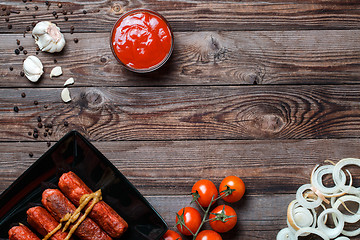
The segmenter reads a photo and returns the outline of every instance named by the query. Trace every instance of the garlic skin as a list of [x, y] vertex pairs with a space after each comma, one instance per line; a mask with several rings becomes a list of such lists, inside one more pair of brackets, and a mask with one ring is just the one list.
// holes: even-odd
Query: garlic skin
[[23, 68], [25, 76], [32, 82], [37, 82], [43, 73], [43, 66], [40, 60], [40, 59], [35, 56], [29, 56], [24, 60], [23, 64]]
[[60, 32], [60, 28], [58, 27], [54, 24], [48, 21], [42, 21], [38, 23], [37, 23], [32, 32], [33, 37], [34, 35], [35, 41], [36, 43], [41, 50], [44, 51], [52, 53], [56, 52], [60, 52], [64, 47], [66, 42], [65, 41], [64, 35]]

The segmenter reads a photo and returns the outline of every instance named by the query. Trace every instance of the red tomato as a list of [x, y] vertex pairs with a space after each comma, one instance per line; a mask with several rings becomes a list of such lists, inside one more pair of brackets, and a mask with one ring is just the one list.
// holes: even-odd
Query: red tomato
[[209, 222], [212, 229], [220, 233], [227, 232], [233, 228], [236, 224], [237, 220], [237, 215], [235, 211], [232, 207], [225, 205], [220, 205], [213, 209], [210, 214], [209, 217], [210, 222]]
[[195, 240], [222, 240], [222, 237], [217, 232], [210, 230], [204, 230], [200, 232], [197, 236]]
[[[224, 201], [232, 203], [235, 202], [239, 201], [243, 196], [245, 192], [245, 186], [244, 182], [238, 177], [236, 176], [229, 176], [225, 178], [224, 178], [221, 183], [219, 189], [220, 195], [225, 197], [222, 197]], [[225, 194], [224, 190], [225, 191], [229, 191], [230, 194], [228, 196], [224, 196]]]
[[[190, 236], [190, 235], [195, 234], [199, 227], [202, 221], [200, 213], [195, 208], [191, 207], [185, 207], [181, 209], [177, 212], [176, 219], [176, 224], [178, 229], [182, 234]], [[191, 232], [187, 229], [188, 227], [191, 231]], [[183, 225], [185, 223], [186, 227]]]
[[168, 230], [162, 237], [160, 240], [182, 240], [181, 236], [176, 232], [172, 230]]
[[[218, 192], [216, 187], [213, 182], [209, 180], [203, 179], [198, 181], [193, 185], [192, 190], [193, 198], [198, 200], [199, 204], [203, 207], [207, 207], [209, 206], [212, 199], [215, 200], [218, 196]], [[212, 204], [216, 202], [214, 200], [214, 202]]]

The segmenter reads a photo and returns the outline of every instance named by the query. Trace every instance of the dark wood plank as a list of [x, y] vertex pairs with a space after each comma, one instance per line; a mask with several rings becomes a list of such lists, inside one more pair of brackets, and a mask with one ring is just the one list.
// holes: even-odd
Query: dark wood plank
[[[20, 77], [19, 73], [22, 69], [22, 62], [28, 56], [23, 54], [17, 55], [13, 52], [17, 48], [16, 39], [20, 40], [22, 46], [28, 51], [28, 55], [36, 55], [36, 46], [34, 41], [29, 35], [25, 38], [18, 34], [0, 34], [2, 58], [0, 58], [0, 77], [10, 81], [0, 81], [0, 87], [47, 87], [62, 86], [65, 80], [70, 77], [74, 77], [78, 86], [125, 86], [190, 85], [222, 85], [259, 84], [358, 84], [360, 79], [360, 45], [358, 41], [360, 34], [359, 30], [347, 31], [325, 30], [323, 31], [275, 31], [265, 32], [261, 31], [249, 32], [211, 32], [175, 33], [176, 43], [172, 57], [166, 65], [158, 71], [150, 74], [134, 74], [124, 69], [113, 56], [109, 46], [109, 34], [101, 33], [79, 34], [66, 34], [67, 45], [61, 54], [51, 54], [41, 52], [37, 55], [43, 63], [46, 72], [38, 84], [33, 84], [25, 78]], [[62, 66], [64, 74], [61, 78], [49, 79], [49, 73], [55, 65]], [[73, 38], [79, 38], [79, 43], [74, 43]], [[10, 71], [11, 66], [14, 70]]]
[[[124, 88], [85, 88], [71, 87], [70, 91], [73, 98], [72, 103], [64, 104], [60, 98], [62, 88], [32, 89], [0, 89], [0, 140], [33, 140], [27, 133], [37, 126], [37, 116], [41, 116], [44, 123], [52, 123], [54, 133], [50, 139], [56, 140], [70, 129], [77, 129], [93, 140], [154, 140], [219, 139], [294, 139], [317, 138], [342, 138], [351, 137], [358, 138], [360, 134], [360, 86], [270, 86], [196, 87]], [[13, 108], [16, 104], [20, 108], [20, 112], [14, 112]], [[64, 121], [70, 122], [68, 128], [63, 125]], [[39, 101], [40, 105], [33, 105], [35, 100]], [[22, 92], [26, 93], [26, 98], [21, 97]], [[49, 139], [41, 136], [38, 139]]]
[[[248, 195], [295, 194], [297, 188], [303, 184], [310, 183], [310, 175], [313, 168], [316, 164], [320, 164], [327, 160], [337, 161], [346, 157], [360, 158], [358, 149], [359, 139], [328, 139], [324, 140], [282, 140], [240, 141], [236, 140], [224, 141], [129, 141], [103, 142], [92, 142], [142, 193], [148, 196], [169, 195], [186, 195], [197, 180], [204, 178], [211, 179], [218, 187], [223, 177], [230, 175], [236, 175], [242, 178], [246, 185]], [[4, 190], [48, 149], [46, 142], [0, 142], [0, 170], [1, 174], [0, 193]], [[360, 177], [360, 168], [355, 168], [351, 171], [355, 180], [355, 186], [358, 186]], [[28, 156], [31, 151], [34, 157]]]
[[[179, 0], [175, 1], [155, 0], [140, 1], [136, 0], [115, 2], [109, 1], [82, 1], [62, 2], [62, 9], [58, 8], [57, 3], [60, 1], [49, 1], [53, 4], [49, 8], [42, 2], [34, 1], [26, 3], [18, 0], [14, 1], [1, 2], [1, 6], [5, 6], [10, 12], [10, 17], [6, 15], [6, 10], [1, 12], [0, 22], [8, 17], [13, 29], [8, 29], [7, 24], [0, 24], [0, 33], [23, 32], [33, 21], [50, 20], [64, 25], [64, 31], [69, 32], [71, 26], [75, 26], [75, 32], [98, 32], [109, 31], [121, 13], [136, 8], [149, 8], [160, 12], [167, 18], [175, 31], [232, 30], [279, 30], [322, 29], [359, 29], [360, 9], [357, 0], [337, 1], [281, 1], [277, 0], [269, 1], [199, 1]], [[63, 15], [62, 10], [72, 10], [74, 14]], [[52, 14], [53, 10], [58, 12], [58, 20]], [[34, 9], [36, 4], [39, 8], [36, 12]], [[87, 14], [83, 14], [83, 10], [87, 10]], [[64, 17], [68, 17], [68, 21], [64, 21]]]

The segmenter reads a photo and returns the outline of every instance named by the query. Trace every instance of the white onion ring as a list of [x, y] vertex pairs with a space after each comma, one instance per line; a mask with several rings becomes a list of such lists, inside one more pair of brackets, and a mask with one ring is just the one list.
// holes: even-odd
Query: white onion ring
[[[318, 229], [326, 234], [331, 239], [336, 237], [340, 235], [344, 228], [344, 219], [343, 214], [338, 210], [333, 208], [329, 208], [325, 210], [319, 215], [319, 216], [317, 220], [318, 228]], [[326, 221], [325, 216], [330, 213], [331, 213], [333, 217], [335, 226], [335, 228], [329, 228], [325, 223]], [[336, 219], [336, 220], [334, 219], [335, 217]]]
[[306, 227], [310, 227], [311, 225], [315, 226], [316, 222], [315, 220], [314, 222], [314, 216], [316, 213], [314, 209], [311, 209], [313, 213], [311, 213], [309, 209], [305, 208], [298, 203], [297, 200], [293, 200], [288, 206], [287, 215], [287, 222], [290, 229], [292, 229], [291, 228], [295, 230], [294, 233], [300, 229], [301, 228]]
[[298, 190], [297, 191], [296, 196], [296, 200], [297, 200], [299, 204], [306, 208], [311, 209], [318, 207], [322, 203], [322, 199], [319, 197], [317, 197], [317, 199], [311, 202], [304, 198], [303, 193], [307, 190], [311, 190], [311, 185], [309, 184], [303, 184], [305, 185], [300, 186]]
[[[347, 186], [341, 182], [340, 172], [343, 167], [349, 165], [355, 165], [359, 167], [360, 167], [360, 159], [352, 158], [347, 158], [340, 160], [335, 166], [333, 172], [333, 179], [336, 185], [338, 185], [343, 191], [348, 192], [351, 187], [352, 183], [352, 179], [351, 179], [351, 183]], [[360, 194], [360, 187], [356, 188], [355, 189], [355, 194]], [[351, 175], [349, 171], [347, 171], [349, 173], [350, 179], [351, 177]]]
[[305, 233], [310, 234], [314, 234], [322, 238], [324, 239], [322, 240], [330, 240], [330, 238], [323, 232], [318, 229], [311, 227], [307, 227], [303, 228], [296, 232], [295, 237], [296, 240], [298, 240], [298, 237]]
[[360, 221], [360, 198], [356, 196], [352, 195], [346, 195], [337, 199], [335, 203], [333, 204], [333, 208], [338, 209], [339, 207], [339, 206], [348, 201], [357, 202], [359, 205], [356, 213], [351, 215], [349, 215], [343, 214], [344, 220], [345, 222], [350, 223], [356, 223], [359, 219]]
[[356, 236], [360, 234], [360, 228], [357, 229], [352, 231], [344, 230], [342, 232], [343, 235], [350, 237]]
[[[311, 184], [318, 190], [326, 197], [332, 197], [338, 194], [341, 190], [339, 186], [335, 184], [335, 186], [331, 187], [325, 187], [322, 179], [324, 175], [331, 174], [333, 173], [334, 166], [332, 165], [325, 165], [318, 167], [318, 164], [314, 169], [311, 175]], [[341, 170], [340, 171], [340, 180], [341, 184], [345, 185], [346, 181], [346, 177], [345, 173]]]
[[289, 228], [285, 228], [281, 230], [280, 230], [278, 234], [277, 235], [276, 240], [294, 240], [295, 238], [294, 234], [291, 232]]
[[351, 240], [347, 237], [345, 236], [341, 236], [335, 239], [336, 240]]

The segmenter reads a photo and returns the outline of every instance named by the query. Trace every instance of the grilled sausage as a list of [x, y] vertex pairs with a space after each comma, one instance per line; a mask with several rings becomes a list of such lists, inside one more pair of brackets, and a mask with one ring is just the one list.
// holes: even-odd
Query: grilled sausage
[[[46, 189], [42, 195], [42, 203], [45, 207], [56, 220], [59, 221], [68, 213], [73, 213], [77, 208], [57, 189]], [[89, 218], [85, 218], [85, 219], [77, 228], [75, 232], [76, 236], [83, 240], [111, 240], [111, 238], [93, 221]]]
[[27, 227], [23, 225], [18, 225], [20, 226], [15, 226], [11, 228], [8, 232], [9, 236], [9, 240], [40, 240], [40, 238], [28, 228]]
[[[49, 233], [59, 225], [59, 222], [56, 221], [47, 210], [42, 207], [38, 206], [37, 207], [33, 207], [27, 210], [27, 221], [37, 232], [43, 236], [45, 236]], [[67, 237], [67, 232], [63, 232], [60, 230], [53, 234], [50, 239], [53, 240], [63, 240]]]
[[[116, 211], [103, 201], [99, 201], [101, 202], [96, 203], [88, 216], [91, 218], [104, 230], [113, 238], [118, 238], [127, 230], [128, 226], [127, 222], [120, 216], [118, 215]], [[92, 190], [74, 173], [70, 171], [70, 172], [65, 173], [60, 177], [58, 185], [61, 191], [78, 207], [81, 196], [92, 193]]]

